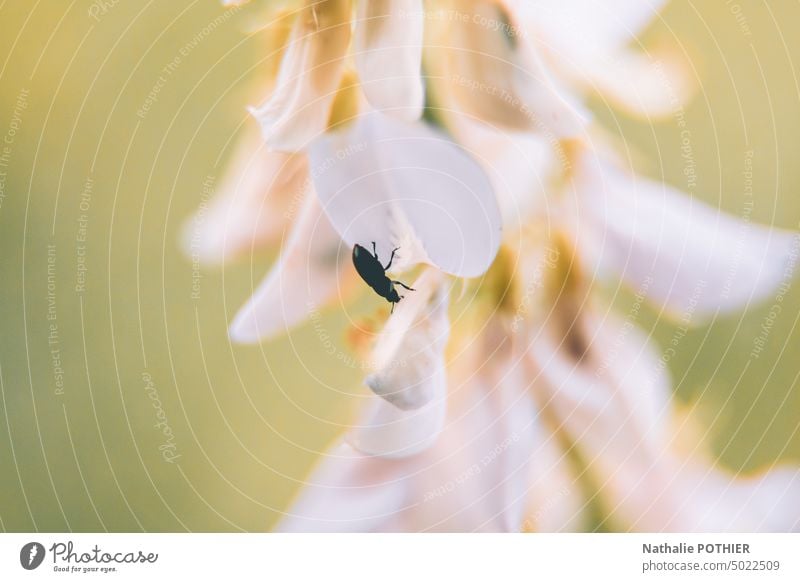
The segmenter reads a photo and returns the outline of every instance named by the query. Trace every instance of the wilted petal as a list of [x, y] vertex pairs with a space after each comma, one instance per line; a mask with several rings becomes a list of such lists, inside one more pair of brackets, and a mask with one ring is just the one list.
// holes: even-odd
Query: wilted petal
[[580, 250], [585, 257], [622, 277], [635, 289], [644, 288], [646, 297], [661, 304], [690, 323], [693, 316], [736, 310], [766, 298], [783, 282], [792, 279], [800, 251], [800, 237], [795, 234], [735, 219], [720, 211], [665, 184], [628, 175], [609, 164], [601, 164], [585, 155], [576, 178], [578, 209], [574, 225], [581, 240]]
[[298, 14], [272, 95], [264, 104], [257, 108], [251, 108], [251, 112], [261, 125], [265, 140], [271, 148], [286, 151], [297, 151], [304, 148], [326, 129], [332, 104], [341, 80], [346, 54], [350, 39], [351, 15], [351, 0], [308, 0], [305, 8]]
[[440, 274], [431, 268], [411, 285], [416, 290], [405, 292], [405, 299], [399, 303], [381, 331], [371, 357], [372, 366], [377, 370], [364, 380], [372, 391], [400, 409], [407, 410], [419, 408], [444, 391], [439, 385], [444, 382], [445, 359], [444, 353], [450, 327], [447, 311], [449, 285], [445, 285]]
[[371, 0], [367, 2], [359, 2], [355, 41], [355, 60], [363, 90], [372, 107], [405, 120], [414, 121], [420, 117], [424, 104], [424, 90], [421, 75], [421, 68], [424, 16], [421, 0]]
[[344, 277], [351, 269], [348, 251], [332, 227], [322, 211], [312, 189], [307, 195], [303, 206], [276, 264], [251, 298], [240, 310], [230, 328], [230, 335], [233, 340], [243, 343], [251, 343], [286, 332], [289, 328], [304, 321], [340, 294], [349, 291], [350, 280]]
[[593, 481], [598, 484], [600, 497], [616, 528], [646, 531], [740, 531], [772, 530], [797, 526], [800, 521], [800, 475], [796, 472], [771, 472], [761, 478], [737, 478], [697, 458], [681, 455], [669, 427], [673, 418], [668, 380], [664, 365], [647, 340], [630, 322], [600, 322], [598, 318], [590, 318], [585, 332], [589, 343], [587, 354], [578, 361], [562, 350], [545, 333], [539, 336], [532, 351], [537, 378], [536, 388], [555, 424], [579, 452]]
[[[524, 511], [529, 494], [527, 482], [531, 471], [530, 460], [540, 434], [533, 405], [518, 375], [506, 377], [503, 383], [494, 386], [482, 379], [475, 379], [455, 389], [449, 398], [447, 420], [443, 433], [432, 447], [417, 455], [399, 459], [389, 459], [359, 454], [345, 445], [334, 446], [332, 454], [324, 458], [277, 529], [285, 531], [519, 531], [524, 525]], [[390, 407], [386, 402], [374, 397], [379, 406]]]
[[310, 147], [311, 173], [323, 206], [334, 227], [349, 245], [359, 244], [368, 248], [375, 240], [379, 254], [385, 262], [393, 248], [401, 247], [393, 267], [399, 271], [418, 263], [427, 263], [455, 276], [474, 277], [484, 273], [496, 255], [501, 236], [501, 219], [490, 183], [478, 164], [459, 147], [443, 135], [422, 123], [406, 123], [376, 112], [371, 112], [343, 130], [327, 133]]
[[259, 135], [246, 135], [238, 147], [218, 189], [212, 183], [208, 185], [208, 190], [217, 190], [214, 197], [208, 204], [204, 203], [192, 219], [187, 222], [184, 228], [184, 246], [187, 253], [209, 263], [219, 263], [262, 246], [278, 242], [286, 223], [286, 210], [293, 196], [301, 196], [308, 180], [306, 156], [266, 151]]
[[430, 58], [426, 61], [432, 72], [431, 81], [435, 87], [437, 106], [447, 109], [454, 108], [486, 121], [509, 129], [545, 132], [561, 137], [580, 135], [583, 131], [584, 118], [589, 116], [577, 103], [569, 102], [551, 79], [538, 54], [538, 50], [526, 33], [502, 4], [492, 0], [460, 0], [446, 3], [447, 8], [431, 15], [428, 24], [431, 31]]

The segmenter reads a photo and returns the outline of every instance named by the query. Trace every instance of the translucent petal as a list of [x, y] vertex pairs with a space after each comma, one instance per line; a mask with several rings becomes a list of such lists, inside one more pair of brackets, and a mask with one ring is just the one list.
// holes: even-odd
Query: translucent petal
[[323, 213], [312, 190], [308, 194], [278, 260], [252, 297], [238, 312], [230, 328], [230, 335], [233, 340], [242, 343], [252, 343], [284, 333], [290, 328], [303, 322], [338, 296], [349, 294], [352, 278], [346, 275], [351, 272], [349, 253]]
[[[479, 377], [457, 388], [450, 397], [447, 418], [442, 434], [431, 447], [416, 455], [397, 459], [390, 459], [360, 454], [351, 448], [342, 453], [342, 445], [335, 446], [331, 455], [325, 457], [309, 478], [308, 482], [278, 528], [283, 531], [519, 531], [524, 525], [525, 507], [544, 507], [544, 503], [530, 505], [528, 480], [532, 470], [530, 463], [542, 432], [520, 375], [504, 377], [503, 383], [494, 385]], [[405, 414], [374, 396], [373, 402], [394, 414]], [[416, 430], [412, 422], [404, 426], [412, 435]]]
[[447, 127], [454, 137], [481, 165], [489, 177], [497, 197], [505, 230], [518, 229], [531, 222], [539, 213], [546, 212], [546, 188], [557, 172], [561, 171], [564, 161], [559, 159], [563, 151], [559, 144], [549, 141], [542, 134], [506, 131], [450, 111], [446, 116]]
[[259, 135], [247, 135], [241, 141], [217, 189], [212, 182], [207, 186], [209, 190], [215, 190], [213, 199], [203, 203], [198, 211], [184, 226], [183, 239], [187, 254], [209, 263], [220, 263], [263, 246], [277, 243], [287, 223], [286, 210], [292, 198], [302, 196], [307, 180], [307, 161], [305, 156], [266, 151]]
[[406, 505], [407, 483], [400, 477], [397, 462], [374, 457], [366, 457], [345, 442], [338, 442], [322, 459], [301, 491], [298, 497], [275, 529], [279, 532], [358, 532], [379, 531], [394, 520]]
[[768, 297], [779, 286], [793, 277], [800, 252], [800, 235], [734, 218], [665, 184], [627, 174], [609, 164], [600, 162], [586, 155], [576, 177], [578, 207], [573, 226], [581, 240], [580, 249], [586, 259], [600, 264], [601, 269], [619, 275], [634, 289], [646, 288], [646, 299], [665, 305], [670, 311], [691, 323], [695, 316], [737, 310]]
[[401, 247], [393, 267], [399, 272], [417, 263], [427, 263], [455, 276], [474, 277], [484, 273], [496, 255], [501, 235], [501, 220], [492, 188], [480, 166], [456, 144], [423, 123], [406, 123], [372, 111], [343, 130], [328, 133], [313, 144], [309, 151], [312, 177], [322, 204], [334, 227], [349, 245], [359, 244], [369, 248], [374, 240], [379, 254], [385, 262], [393, 248]]
[[674, 417], [664, 362], [644, 335], [627, 322], [589, 317], [586, 332], [591, 344], [588, 353], [578, 361], [544, 334], [539, 336], [531, 353], [538, 371], [536, 389], [553, 415], [555, 426], [577, 450], [598, 489], [598, 495], [614, 529], [646, 531], [769, 531], [800, 526], [800, 471], [783, 469], [755, 477], [737, 477], [697, 455], [695, 440], [693, 455], [682, 454], [671, 427]]

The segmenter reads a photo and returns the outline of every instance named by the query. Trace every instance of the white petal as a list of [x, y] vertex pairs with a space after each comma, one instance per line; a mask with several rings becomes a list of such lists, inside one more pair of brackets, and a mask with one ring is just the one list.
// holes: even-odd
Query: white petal
[[348, 442], [356, 449], [367, 455], [386, 458], [402, 458], [415, 455], [431, 447], [437, 440], [444, 426], [446, 406], [446, 377], [443, 369], [437, 369], [429, 381], [432, 394], [430, 401], [422, 407], [410, 410], [401, 410], [378, 396], [370, 396], [358, 427], [353, 429], [348, 436]]
[[[458, 532], [481, 531], [519, 531], [523, 526], [524, 509], [529, 495], [527, 482], [532, 470], [530, 462], [542, 432], [537, 423], [535, 408], [519, 376], [508, 376], [497, 386], [479, 378], [457, 388], [450, 397], [447, 423], [443, 433], [433, 446], [414, 456], [398, 459], [341, 453], [341, 448], [334, 447], [335, 453], [324, 458], [279, 527], [280, 531], [445, 531]], [[376, 405], [397, 414], [397, 409], [377, 397], [372, 397]], [[411, 433], [416, 432], [412, 423], [404, 427]]]
[[[712, 466], [709, 462], [691, 458], [680, 462], [675, 458], [669, 479], [661, 486], [675, 489], [678, 508], [664, 521], [667, 525], [662, 528], [674, 531], [700, 531], [779, 532], [800, 531], [800, 471], [787, 467], [773, 468], [757, 476], [737, 475]], [[636, 526], [639, 530], [650, 524], [637, 522]], [[656, 495], [662, 491], [655, 490]]]
[[666, 426], [669, 388], [656, 354], [648, 346], [642, 334], [629, 326], [617, 324], [600, 328], [595, 323], [587, 334], [593, 338], [591, 355], [578, 362], [557, 347], [558, 341], [543, 334], [535, 343], [532, 353], [538, 374], [536, 388], [545, 404], [552, 412], [555, 425], [577, 448], [604, 499], [609, 500], [609, 511], [623, 507], [627, 523], [651, 513], [659, 514], [650, 523], [654, 525], [664, 517], [660, 514], [672, 505], [667, 500], [659, 506], [652, 503], [654, 487], [661, 489], [667, 467], [660, 463], [667, 438]]
[[241, 142], [234, 154], [218, 189], [212, 183], [204, 185], [204, 189], [217, 190], [212, 201], [203, 203], [193, 218], [185, 224], [183, 236], [186, 252], [204, 262], [220, 263], [263, 246], [277, 242], [282, 234], [287, 221], [286, 210], [293, 196], [301, 196], [308, 179], [306, 157], [266, 151], [259, 135], [247, 135]]
[[645, 531], [755, 531], [797, 527], [800, 522], [800, 472], [794, 471], [769, 472], [763, 477], [751, 479], [737, 478], [701, 459], [682, 455], [671, 430], [673, 415], [664, 363], [648, 344], [647, 339], [629, 323], [602, 323], [596, 318], [590, 318], [587, 334], [592, 339], [588, 355], [578, 362], [557, 348], [557, 344], [542, 334], [536, 342], [532, 353], [538, 373], [536, 387], [553, 413], [559, 430], [573, 443], [583, 459], [615, 528]]
[[343, 276], [351, 270], [347, 249], [329, 223], [318, 203], [312, 189], [308, 195], [277, 262], [253, 296], [240, 310], [230, 328], [230, 336], [235, 342], [250, 343], [284, 333], [291, 327], [303, 322], [339, 295], [348, 292], [351, 282]]
[[382, 530], [387, 523], [391, 523], [404, 506], [407, 493], [407, 484], [402, 478], [401, 467], [394, 462], [374, 457], [366, 457], [345, 443], [339, 443], [332, 448], [321, 461], [286, 515], [277, 526], [276, 532], [364, 532]]
[[537, 421], [537, 413], [527, 388], [529, 379], [509, 355], [499, 354], [484, 355], [475, 363], [483, 366], [482, 373], [455, 387], [449, 400], [447, 425], [436, 446], [425, 455], [423, 467], [430, 468], [419, 475], [419, 484], [413, 499], [418, 502], [419, 520], [427, 520], [427, 529], [442, 531], [519, 531], [523, 528], [527, 510], [531, 505], [531, 463], [540, 444], [543, 433]]
[[[527, 26], [545, 38], [554, 49], [572, 54], [608, 54], [638, 39], [639, 35], [656, 17], [667, 0], [574, 0], [567, 2], [548, 0], [506, 0], [514, 14]], [[571, 55], [561, 54], [565, 58]]]
[[376, 371], [368, 376], [365, 381], [372, 391], [397, 407], [406, 410], [418, 408], [429, 402], [440, 391], [438, 384], [444, 376], [445, 362], [444, 350], [448, 339], [450, 326], [447, 312], [448, 302], [448, 286], [444, 285], [440, 274], [431, 269], [416, 280], [412, 286], [415, 290], [406, 292], [405, 299], [399, 303], [381, 331], [371, 357], [372, 366]]
[[266, 142], [271, 148], [286, 151], [298, 151], [304, 148], [326, 129], [333, 101], [339, 87], [350, 37], [351, 17], [351, 5], [349, 0], [308, 0], [308, 4], [297, 17], [273, 92], [267, 101], [259, 107], [250, 110], [261, 126]]
[[[534, 466], [535, 461], [542, 461], [552, 443], [547, 441], [549, 436], [536, 419], [537, 412], [528, 391], [531, 379], [523, 359], [519, 361], [511, 354], [494, 353], [490, 358], [499, 358], [501, 362], [483, 363], [494, 372], [488, 379], [491, 383], [484, 386], [485, 396], [481, 406], [486, 416], [479, 424], [473, 419], [474, 426], [485, 425], [493, 435], [489, 438], [498, 444], [480, 459], [481, 469], [487, 473], [484, 487], [491, 486], [490, 494], [495, 513], [487, 523], [495, 522], [499, 530], [516, 532], [531, 528], [527, 521], [531, 507], [539, 512], [549, 500], [541, 496], [547, 487], [544, 483], [553, 484], [563, 474], [542, 474], [546, 469], [555, 467]], [[463, 432], [470, 435], [469, 428]]]
[[538, 41], [549, 60], [565, 75], [585, 90], [598, 90], [606, 97], [635, 114], [644, 116], [673, 114], [681, 104], [688, 100], [695, 86], [688, 74], [688, 69], [675, 52], [670, 53], [660, 50], [645, 55], [634, 50], [639, 44], [638, 35], [656, 16], [665, 3], [663, 0], [634, 2], [630, 0], [561, 2], [545, 0], [515, 0], [510, 2], [514, 12]]
[[628, 175], [608, 164], [603, 166], [585, 156], [576, 183], [579, 204], [575, 227], [581, 239], [580, 249], [586, 258], [619, 275], [635, 289], [645, 288], [648, 299], [664, 305], [675, 314], [692, 323], [694, 316], [736, 310], [766, 298], [781, 284], [792, 279], [800, 251], [800, 236], [735, 219], [700, 201], [664, 184]]
[[417, 120], [421, 116], [424, 104], [424, 90], [421, 75], [421, 69], [424, 16], [421, 0], [371, 0], [358, 3], [358, 17], [355, 40], [355, 60], [363, 90], [372, 107], [408, 121]]
[[489, 177], [498, 201], [504, 227], [509, 233], [526, 225], [540, 212], [545, 210], [545, 190], [556, 172], [562, 171], [564, 161], [559, 159], [559, 146], [537, 133], [505, 131], [452, 112], [446, 116], [447, 127], [454, 137], [482, 166]]
[[348, 244], [369, 247], [374, 240], [380, 256], [389, 254], [393, 248], [400, 247], [399, 257], [395, 263], [396, 270], [401, 271], [416, 263], [427, 263], [455, 276], [470, 277], [481, 275], [492, 262], [499, 246], [501, 222], [494, 194], [486, 176], [477, 163], [449, 139], [422, 123], [409, 124], [372, 111], [344, 130], [328, 133], [313, 144], [309, 151], [312, 175], [322, 204], [333, 225]]
[[[537, 389], [546, 391], [546, 404], [552, 407], [563, 421], [560, 427], [586, 441], [590, 446], [605, 447], [610, 456], [626, 455], [632, 451], [631, 443], [638, 443], [644, 452], [658, 446], [666, 438], [670, 389], [664, 365], [646, 337], [630, 323], [608, 322], [601, 326], [594, 319], [592, 324], [584, 331], [597, 355], [582, 364], [575, 361], [560, 345], [560, 339], [541, 334], [533, 345], [532, 352], [540, 376], [547, 381], [536, 384]], [[619, 390], [618, 385], [631, 389]]]
[[529, 475], [525, 481], [528, 488], [528, 503], [522, 527], [522, 531], [547, 532], [584, 532], [589, 525], [589, 519], [581, 484], [575, 475], [575, 471], [567, 452], [562, 448], [556, 436], [552, 433], [545, 431], [544, 427], [536, 426], [533, 433], [534, 440], [537, 444], [531, 453]]
[[631, 113], [642, 117], [671, 115], [679, 112], [681, 105], [687, 102], [696, 88], [696, 84], [690, 76], [688, 68], [675, 53], [664, 51], [647, 55], [637, 53], [633, 51], [622, 51], [606, 59], [596, 57], [590, 61], [578, 63], [573, 73], [579, 82], [589, 90], [596, 90], [615, 104]]
[[426, 61], [432, 72], [431, 81], [436, 89], [438, 107], [454, 109], [508, 129], [540, 132], [559, 137], [572, 137], [581, 135], [589, 114], [578, 104], [565, 95], [550, 76], [539, 56], [537, 47], [502, 5], [492, 0], [461, 0], [448, 4], [452, 9], [434, 13], [428, 23], [432, 32], [430, 58]]

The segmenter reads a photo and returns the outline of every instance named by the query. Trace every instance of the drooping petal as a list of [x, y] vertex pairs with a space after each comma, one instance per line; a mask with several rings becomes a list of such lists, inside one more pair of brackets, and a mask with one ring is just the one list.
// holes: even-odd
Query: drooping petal
[[372, 107], [408, 121], [417, 120], [421, 116], [424, 104], [424, 90], [421, 76], [424, 15], [421, 0], [371, 0], [367, 2], [359, 2], [355, 39], [355, 60], [363, 90]]
[[431, 268], [413, 283], [414, 291], [407, 292], [404, 300], [399, 303], [381, 331], [371, 357], [371, 363], [374, 370], [365, 380], [366, 385], [376, 394], [402, 410], [416, 409], [431, 401], [435, 395], [445, 393], [439, 385], [444, 383], [445, 358], [444, 352], [449, 334], [450, 325], [447, 312], [448, 302], [448, 286], [443, 283], [441, 274]]
[[[346, 445], [338, 444], [321, 462], [277, 529], [281, 531], [519, 531], [524, 525], [525, 507], [543, 507], [539, 504], [530, 504], [527, 482], [530, 475], [532, 452], [541, 434], [532, 401], [528, 397], [520, 375], [506, 377], [504, 382], [494, 385], [479, 378], [458, 387], [449, 397], [447, 419], [444, 430], [433, 446], [415, 456], [393, 459], [364, 455]], [[380, 406], [392, 406], [374, 396]], [[415, 428], [410, 424], [405, 427], [413, 433]]]
[[214, 198], [209, 202], [204, 202], [194, 216], [185, 224], [183, 236], [186, 252], [202, 261], [210, 263], [220, 263], [263, 246], [277, 242], [286, 224], [286, 210], [293, 196], [302, 196], [307, 179], [307, 161], [305, 156], [266, 151], [259, 135], [247, 135], [241, 140], [219, 187], [215, 189], [213, 183], [205, 185], [210, 191], [215, 190]]
[[271, 148], [284, 151], [298, 151], [304, 148], [326, 129], [333, 100], [339, 87], [351, 34], [351, 0], [307, 0], [305, 7], [297, 16], [272, 94], [262, 106], [249, 110], [259, 122], [267, 144]]
[[585, 258], [620, 276], [635, 289], [645, 288], [648, 299], [664, 305], [674, 314], [693, 321], [693, 316], [736, 310], [763, 299], [793, 276], [800, 252], [800, 236], [784, 231], [733, 218], [720, 211], [665, 184], [629, 175], [611, 165], [585, 155], [577, 172], [575, 185], [578, 204], [574, 227], [581, 241], [580, 250]]
[[647, 340], [632, 324], [590, 316], [585, 332], [589, 343], [587, 354], [579, 360], [557, 347], [557, 343], [547, 334], [539, 334], [531, 353], [537, 378], [536, 390], [557, 427], [578, 450], [599, 490], [598, 494], [616, 529], [647, 531], [769, 531], [800, 526], [800, 472], [787, 470], [768, 472], [765, 477], [747, 478], [736, 477], [695, 456], [682, 455], [669, 428], [673, 418], [669, 384], [664, 365]]
[[385, 261], [393, 248], [401, 247], [393, 267], [399, 272], [417, 263], [427, 263], [455, 276], [472, 277], [481, 275], [491, 263], [498, 249], [501, 235], [501, 219], [490, 183], [478, 164], [457, 145], [443, 135], [422, 123], [406, 123], [376, 112], [370, 112], [342, 130], [328, 133], [314, 142], [309, 151], [312, 177], [322, 204], [334, 227], [349, 245], [359, 244], [368, 248], [374, 240], [379, 254]]
[[578, 103], [569, 101], [550, 76], [539, 57], [537, 47], [502, 4], [492, 0], [460, 0], [444, 3], [444, 7], [428, 19], [431, 41], [430, 57], [427, 62], [435, 88], [437, 106], [446, 109], [456, 109], [506, 129], [543, 132], [560, 137], [573, 137], [581, 134], [588, 114]]
[[252, 297], [238, 312], [230, 328], [230, 335], [233, 340], [242, 343], [252, 343], [284, 333], [290, 328], [303, 322], [338, 296], [348, 294], [352, 284], [351, 269], [348, 250], [331, 226], [321, 209], [312, 188], [306, 195], [305, 200], [278, 260]]

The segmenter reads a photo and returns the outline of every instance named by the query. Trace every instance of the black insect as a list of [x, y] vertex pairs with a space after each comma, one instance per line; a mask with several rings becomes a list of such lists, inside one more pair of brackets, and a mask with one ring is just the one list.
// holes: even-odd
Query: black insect
[[372, 241], [373, 250], [372, 254], [363, 246], [356, 244], [353, 250], [352, 257], [355, 268], [364, 281], [379, 295], [392, 303], [392, 313], [396, 303], [402, 299], [395, 288], [395, 284], [399, 285], [406, 289], [412, 291], [416, 290], [401, 282], [389, 279], [386, 275], [386, 271], [390, 270], [397, 248], [393, 249], [389, 262], [385, 267], [380, 263], [376, 249], [376, 243]]

